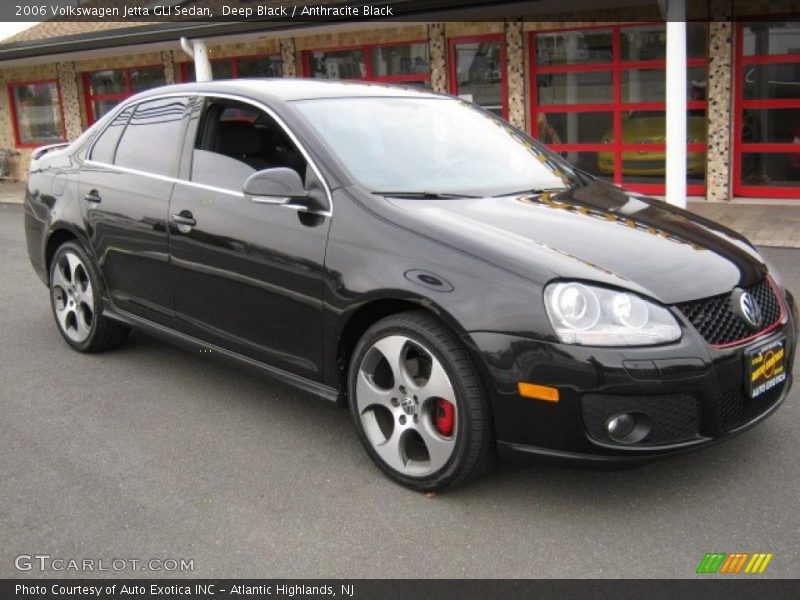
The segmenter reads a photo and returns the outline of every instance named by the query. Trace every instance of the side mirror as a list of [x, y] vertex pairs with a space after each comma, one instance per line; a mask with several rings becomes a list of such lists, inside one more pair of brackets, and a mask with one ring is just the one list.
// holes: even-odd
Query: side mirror
[[243, 192], [246, 198], [253, 202], [267, 204], [296, 206], [300, 208], [308, 208], [309, 193], [305, 188], [299, 175], [295, 170], [284, 167], [276, 167], [253, 173], [244, 183]]

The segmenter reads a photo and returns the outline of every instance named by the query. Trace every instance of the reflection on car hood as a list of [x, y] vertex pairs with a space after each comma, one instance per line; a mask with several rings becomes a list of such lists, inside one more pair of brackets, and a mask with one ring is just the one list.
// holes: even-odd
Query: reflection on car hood
[[750, 285], [763, 277], [764, 268], [758, 254], [743, 237], [722, 226], [657, 200], [644, 197], [601, 182], [594, 182], [587, 186], [558, 193], [510, 197], [450, 200], [388, 200], [413, 229], [522, 275], [540, 282], [559, 277], [591, 280], [624, 287], [648, 295], [668, 304], [726, 293], [738, 285]]

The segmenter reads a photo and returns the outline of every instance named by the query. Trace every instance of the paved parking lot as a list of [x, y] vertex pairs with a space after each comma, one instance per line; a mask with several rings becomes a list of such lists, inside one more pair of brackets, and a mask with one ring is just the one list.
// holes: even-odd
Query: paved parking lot
[[[46, 290], [29, 267], [23, 239], [21, 206], [0, 205], [0, 561], [0, 577], [43, 575], [15, 571], [13, 558], [21, 554], [47, 554], [59, 558], [191, 559], [197, 577], [688, 577], [707, 551], [774, 552], [766, 577], [800, 576], [798, 485], [800, 479], [800, 400], [797, 387], [779, 413], [761, 426], [722, 445], [633, 470], [597, 472], [563, 467], [501, 465], [478, 483], [432, 498], [405, 490], [384, 478], [367, 458], [351, 428], [347, 412], [276, 383], [137, 334], [118, 352], [87, 356], [68, 350], [51, 319]], [[800, 290], [800, 250], [767, 249], [791, 289]], [[123, 571], [126, 576], [161, 576], [165, 573]]]

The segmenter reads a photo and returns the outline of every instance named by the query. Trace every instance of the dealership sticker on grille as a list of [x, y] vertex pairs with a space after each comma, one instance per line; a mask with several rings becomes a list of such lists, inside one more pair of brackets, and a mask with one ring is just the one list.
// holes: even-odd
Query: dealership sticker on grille
[[751, 398], [756, 398], [785, 381], [787, 376], [785, 368], [785, 338], [779, 338], [749, 351], [747, 355], [748, 388]]

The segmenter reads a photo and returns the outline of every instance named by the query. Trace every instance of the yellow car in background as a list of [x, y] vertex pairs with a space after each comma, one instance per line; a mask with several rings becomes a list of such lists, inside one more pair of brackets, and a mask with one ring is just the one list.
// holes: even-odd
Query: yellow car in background
[[[631, 111], [622, 118], [622, 140], [624, 144], [666, 144], [666, 115], [664, 111]], [[622, 156], [622, 175], [664, 176], [666, 171], [666, 150], [662, 149], [647, 150], [623, 151]], [[706, 143], [706, 125], [705, 110], [690, 110], [687, 119], [687, 144]], [[694, 175], [703, 174], [705, 170], [705, 151], [688, 151], [687, 156], [687, 172]], [[598, 152], [598, 168], [602, 173], [614, 175], [614, 152], [610, 150]], [[603, 143], [610, 144], [614, 142], [613, 130], [607, 130], [602, 139]]]

